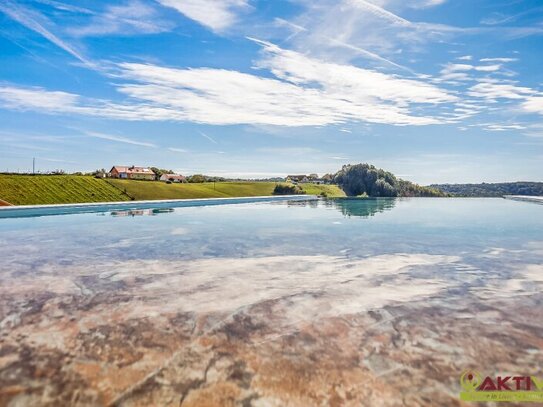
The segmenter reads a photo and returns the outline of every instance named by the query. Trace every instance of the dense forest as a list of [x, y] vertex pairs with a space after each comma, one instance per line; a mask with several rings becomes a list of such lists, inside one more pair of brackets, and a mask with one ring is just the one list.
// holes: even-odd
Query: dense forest
[[348, 196], [394, 197], [436, 197], [447, 196], [447, 194], [437, 189], [429, 187], [424, 187], [398, 178], [389, 172], [368, 164], [357, 164], [355, 165], [344, 165], [341, 170], [334, 175], [333, 182], [341, 187]]
[[435, 188], [455, 196], [476, 197], [501, 197], [505, 195], [518, 195], [543, 196], [543, 182], [513, 182], [509, 183], [492, 183], [470, 184], [438, 184], [430, 185], [430, 187]]

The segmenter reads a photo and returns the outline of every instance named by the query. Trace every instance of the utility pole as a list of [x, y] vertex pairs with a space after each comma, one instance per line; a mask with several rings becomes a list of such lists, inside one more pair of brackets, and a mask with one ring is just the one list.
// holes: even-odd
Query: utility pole
[[35, 158], [34, 156], [33, 161], [32, 173], [34, 176], [35, 172]]

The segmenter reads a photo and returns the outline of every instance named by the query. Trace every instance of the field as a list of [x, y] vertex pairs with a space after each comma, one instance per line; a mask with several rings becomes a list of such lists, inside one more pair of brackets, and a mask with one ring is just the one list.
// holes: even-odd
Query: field
[[[108, 179], [107, 182], [123, 191], [128, 195], [137, 200], [170, 199], [206, 198], [221, 197], [260, 196], [272, 195], [276, 182], [229, 182], [182, 184], [168, 184], [161, 182], [137, 181], [113, 179]], [[343, 192], [335, 185], [324, 185], [302, 184], [301, 186], [307, 194], [320, 195], [323, 191], [329, 196], [344, 196]]]
[[[124, 201], [133, 199], [139, 200], [178, 199], [225, 197], [256, 196], [272, 195], [275, 186], [275, 182], [225, 182], [185, 184], [167, 184], [162, 182], [110, 179], [104, 180], [86, 176], [64, 175], [53, 176], [47, 175], [0, 175], [0, 200], [6, 201], [14, 205], [49, 204]], [[344, 192], [334, 185], [323, 185], [301, 184], [302, 189], [308, 194], [319, 195], [324, 191], [328, 197], [344, 196]]]
[[122, 201], [131, 200], [123, 192], [102, 180], [87, 176], [63, 175], [0, 175], [0, 199], [15, 205], [52, 204], [94, 202], [113, 201]]
[[299, 184], [305, 192], [310, 195], [320, 195], [323, 191], [327, 197], [342, 197], [346, 196], [343, 190], [342, 190], [336, 185], [317, 185], [308, 183], [306, 184]]

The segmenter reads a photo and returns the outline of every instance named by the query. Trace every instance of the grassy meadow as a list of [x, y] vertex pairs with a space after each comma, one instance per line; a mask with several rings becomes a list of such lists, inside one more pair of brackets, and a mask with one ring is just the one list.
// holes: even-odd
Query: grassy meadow
[[[170, 199], [179, 199], [202, 198], [254, 196], [265, 196], [272, 195], [276, 182], [218, 182], [214, 183], [210, 182], [204, 183], [168, 184], [161, 182], [138, 181], [114, 179], [108, 179], [107, 182], [125, 192], [130, 196], [137, 200]], [[336, 185], [323, 185], [301, 184], [302, 189], [308, 194], [313, 195], [319, 195], [324, 192], [331, 197], [343, 196], [345, 195]]]
[[[276, 182], [229, 182], [181, 184], [168, 184], [156, 181], [142, 181], [111, 179], [98, 179], [88, 176], [64, 175], [0, 175], [0, 200], [6, 201], [14, 205], [49, 204], [141, 200], [180, 199], [253, 196], [263, 196], [272, 195]], [[346, 196], [336, 185], [325, 185], [301, 184], [302, 189], [309, 195], [320, 195], [323, 191], [329, 197]]]
[[0, 200], [6, 201], [14, 205], [54, 204], [94, 202], [119, 201], [126, 201], [131, 199], [120, 190], [102, 180], [87, 176], [65, 175], [8, 175], [0, 174]]

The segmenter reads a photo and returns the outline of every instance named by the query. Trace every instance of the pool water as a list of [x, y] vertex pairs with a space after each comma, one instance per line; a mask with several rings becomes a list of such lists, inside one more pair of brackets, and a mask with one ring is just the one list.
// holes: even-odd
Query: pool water
[[543, 376], [543, 293], [543, 205], [501, 199], [411, 198], [407, 199], [337, 200], [244, 203], [233, 205], [115, 210], [108, 212], [0, 219], [0, 405], [169, 405], [181, 406], [229, 405], [279, 406], [352, 405], [458, 405], [461, 373], [470, 368], [485, 374]]

